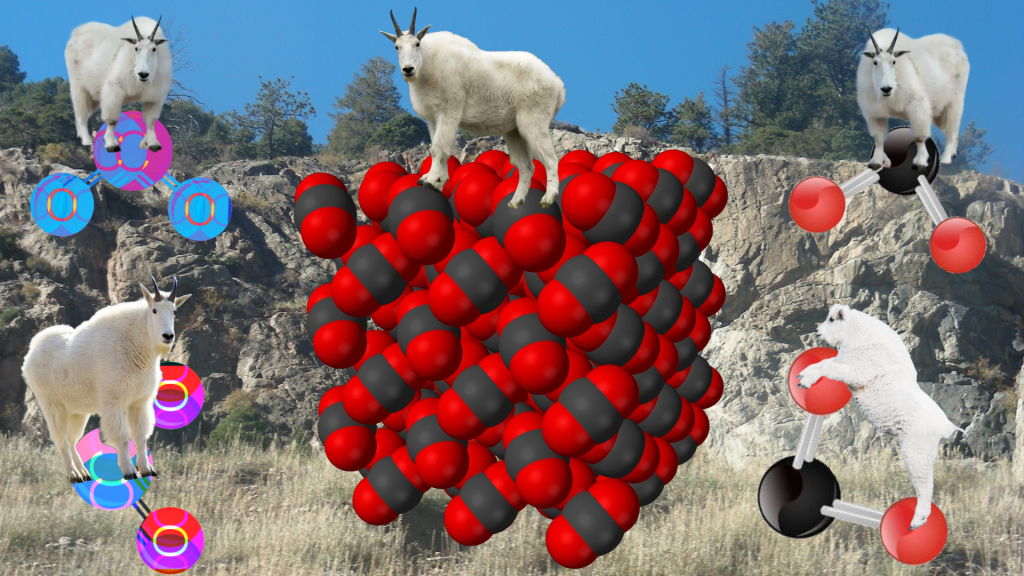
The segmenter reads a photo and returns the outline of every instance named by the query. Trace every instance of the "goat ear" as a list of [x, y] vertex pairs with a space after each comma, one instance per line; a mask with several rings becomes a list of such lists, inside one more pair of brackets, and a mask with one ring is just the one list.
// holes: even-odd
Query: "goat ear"
[[159, 46], [160, 45], [168, 41], [166, 40], [168, 39], [156, 39], [154, 43]]
[[420, 30], [416, 35], [417, 39], [422, 40], [423, 38], [426, 34], [431, 25], [427, 25], [427, 26]]
[[898, 57], [910, 52], [909, 50], [905, 50], [903, 51], [898, 51], [894, 53], [894, 57]]
[[137, 41], [135, 39], [127, 38], [122, 38], [122, 40], [126, 41], [134, 45]]
[[397, 42], [397, 38], [398, 38], [396, 35], [381, 31], [380, 32], [380, 33], [387, 37], [387, 38], [393, 42]]
[[844, 318], [842, 309], [839, 309], [837, 312], [837, 319], [839, 320], [843, 320], [843, 318]]
[[186, 295], [175, 298], [174, 303], [175, 308], [179, 307], [187, 300], [191, 297], [191, 293]]
[[153, 301], [153, 296], [145, 286], [141, 282], [139, 285], [142, 290], [148, 305], [152, 305]]
[[862, 55], [868, 58], [874, 58], [875, 54], [876, 53], [864, 51], [866, 52], [862, 52]]

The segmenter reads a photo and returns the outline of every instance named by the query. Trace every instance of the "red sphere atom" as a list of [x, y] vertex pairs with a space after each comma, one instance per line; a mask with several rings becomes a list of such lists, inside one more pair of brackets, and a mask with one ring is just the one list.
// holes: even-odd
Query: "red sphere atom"
[[845, 406], [853, 395], [845, 383], [827, 378], [822, 378], [808, 388], [802, 388], [798, 386], [800, 382], [797, 376], [807, 367], [823, 360], [837, 356], [838, 352], [833, 349], [825, 347], [816, 347], [802, 352], [793, 363], [788, 374], [788, 385], [790, 393], [796, 403], [807, 412], [819, 415], [826, 415], [836, 412]]
[[836, 226], [842, 218], [845, 210], [846, 201], [843, 192], [837, 184], [829, 179], [821, 177], [810, 177], [798, 183], [791, 193], [789, 201], [789, 209], [794, 222], [803, 229], [810, 232], [825, 232]]
[[933, 260], [944, 270], [951, 273], [964, 273], [974, 269], [983, 260], [987, 247], [985, 235], [977, 224], [965, 218], [955, 217], [946, 219], [937, 226], [931, 235], [930, 244], [930, 250]]
[[931, 504], [931, 512], [925, 524], [914, 530], [909, 529], [916, 508], [917, 498], [905, 498], [892, 505], [882, 517], [880, 529], [882, 543], [888, 553], [894, 558], [902, 563], [910, 565], [918, 565], [926, 563], [935, 558], [943, 549], [948, 537], [948, 527], [945, 516], [935, 504]]

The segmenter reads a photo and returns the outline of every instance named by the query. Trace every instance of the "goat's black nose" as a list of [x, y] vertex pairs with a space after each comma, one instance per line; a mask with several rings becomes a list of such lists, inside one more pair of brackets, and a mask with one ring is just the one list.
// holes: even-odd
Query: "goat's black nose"
[[887, 87], [882, 87], [881, 90], [884, 94], [888, 94], [891, 93], [892, 89], [892, 87], [885, 86]]
[[165, 333], [162, 335], [164, 339], [168, 341], [173, 340], [174, 336], [172, 333]]
[[415, 67], [409, 66], [407, 66], [402, 68], [403, 72], [407, 74], [411, 74], [413, 72], [414, 68]]
[[138, 74], [140, 78], [144, 79], [148, 78], [150, 74], [147, 72], [139, 72]]

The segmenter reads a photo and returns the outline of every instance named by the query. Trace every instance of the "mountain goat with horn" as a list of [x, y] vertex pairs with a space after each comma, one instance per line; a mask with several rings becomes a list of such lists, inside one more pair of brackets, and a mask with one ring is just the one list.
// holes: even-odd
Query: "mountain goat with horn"
[[519, 182], [509, 206], [515, 208], [522, 204], [529, 189], [533, 170], [533, 157], [540, 161], [547, 173], [546, 191], [540, 205], [548, 206], [555, 202], [558, 192], [557, 162], [549, 127], [556, 114], [565, 103], [565, 91], [563, 81], [536, 56], [526, 52], [491, 52], [482, 50], [469, 40], [449, 32], [426, 33], [430, 25], [417, 32], [415, 28], [416, 9], [408, 31], [402, 31], [391, 13], [395, 34], [380, 32], [395, 44], [403, 80], [409, 85], [410, 98], [414, 111], [427, 122], [431, 139], [432, 168], [420, 181], [421, 185], [441, 191], [448, 178], [447, 163], [459, 127], [480, 135], [504, 135], [512, 164], [519, 169]]
[[[947, 141], [940, 162], [948, 164], [955, 158], [969, 72], [969, 63], [961, 42], [945, 34], [936, 34], [914, 39], [888, 28], [872, 33], [857, 71], [857, 99], [875, 143], [875, 150], [868, 167], [875, 169], [892, 166], [882, 147], [888, 128], [888, 119], [892, 117], [909, 120], [918, 149], [912, 163], [915, 169], [926, 169], [929, 155], [924, 144], [930, 136], [932, 123], [940, 128]], [[879, 46], [887, 44], [888, 48], [884, 50]]]
[[[120, 146], [114, 131], [124, 104], [141, 100], [147, 132], [139, 147], [157, 151], [162, 148], [153, 129], [172, 85], [172, 64], [171, 55], [158, 21], [143, 17], [133, 19], [118, 27], [96, 22], [84, 24], [73, 29], [65, 50], [65, 56], [75, 117], [77, 134], [84, 146], [92, 146], [93, 142], [87, 126], [88, 119], [97, 109], [101, 109], [101, 118], [109, 127], [104, 136], [104, 147], [109, 152], [118, 152]], [[140, 31], [140, 27], [151, 32], [146, 36]]]
[[[160, 361], [169, 354], [175, 337], [174, 322], [175, 310], [192, 295], [177, 296], [177, 278], [169, 293], [160, 291], [153, 277], [153, 293], [140, 283], [144, 298], [135, 301], [108, 306], [74, 329], [66, 324], [46, 328], [33, 337], [22, 367], [24, 379], [36, 397], [67, 476], [74, 483], [92, 480], [74, 445], [82, 437], [89, 415], [99, 414], [103, 441], [117, 451], [119, 469], [127, 479], [158, 475], [148, 461], [147, 441], [154, 429], [154, 402], [161, 379]], [[136, 445], [138, 471], [129, 456], [129, 439]]]

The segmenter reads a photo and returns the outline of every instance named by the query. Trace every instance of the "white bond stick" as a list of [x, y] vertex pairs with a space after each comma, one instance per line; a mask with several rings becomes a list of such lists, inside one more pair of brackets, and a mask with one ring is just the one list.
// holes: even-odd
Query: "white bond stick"
[[924, 175], [919, 175], [918, 178], [919, 185], [914, 189], [921, 200], [924, 207], [936, 226], [948, 218], [928, 180]]
[[837, 500], [833, 502], [833, 506], [822, 506], [821, 511], [822, 515], [877, 529], [881, 526], [881, 513], [871, 509], [864, 509], [868, 512], [862, 512], [858, 509], [864, 508], [855, 505], [851, 505]]
[[869, 169], [862, 172], [840, 185], [840, 188], [847, 199], [868, 188], [879, 181], [879, 177], [878, 172]]
[[832, 503], [832, 508], [842, 511], [846, 511], [869, 517], [876, 518], [880, 521], [885, 513], [875, 509], [842, 501], [842, 500], [837, 499]]
[[824, 416], [817, 416], [814, 423], [810, 436], [807, 449], [805, 455], [805, 461], [810, 462], [814, 460], [816, 451], [823, 426]]
[[811, 459], [807, 459], [814, 429], [817, 425], [817, 420], [824, 418], [821, 416], [809, 414], [806, 421], [799, 439], [797, 449], [792, 466], [797, 470], [801, 469], [804, 463], [813, 460], [813, 452]]

